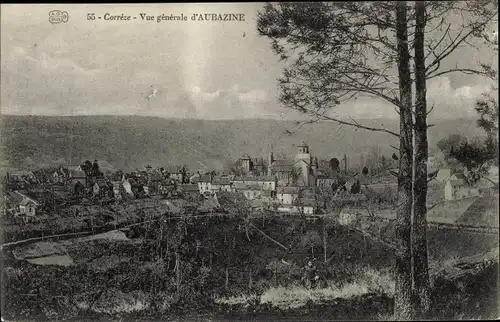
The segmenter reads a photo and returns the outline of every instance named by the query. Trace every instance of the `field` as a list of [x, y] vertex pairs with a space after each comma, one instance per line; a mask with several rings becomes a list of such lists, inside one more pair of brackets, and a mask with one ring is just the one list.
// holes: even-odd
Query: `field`
[[[37, 248], [49, 252], [61, 244], [72, 263], [66, 266], [36, 265], [23, 260], [16, 260], [13, 254], [30, 254], [30, 249], [38, 249], [33, 245], [20, 245], [4, 251], [6, 256], [4, 273], [6, 304], [4, 309], [5, 317], [12, 319], [105, 319], [115, 317], [145, 320], [158, 318], [165, 319], [188, 319], [209, 318], [230, 320], [267, 318], [280, 319], [385, 319], [392, 313], [393, 282], [391, 270], [393, 262], [392, 252], [385, 245], [327, 219], [284, 218], [269, 216], [247, 219], [234, 216], [208, 218], [186, 218], [131, 227], [125, 234], [117, 232], [52, 242], [51, 247]], [[430, 230], [429, 243], [435, 278], [435, 306], [441, 308], [435, 312], [452, 316], [486, 317], [497, 309], [491, 303], [492, 289], [480, 293], [467, 285], [476, 277], [485, 283], [492, 280], [491, 267], [498, 264], [498, 258], [486, 265], [484, 261], [486, 255], [471, 259], [472, 263], [464, 269], [471, 274], [459, 274], [464, 268], [456, 254], [479, 253], [498, 248], [498, 239]], [[318, 288], [309, 289], [301, 281], [304, 264], [314, 257], [321, 279]], [[456, 284], [454, 278], [460, 286], [452, 303], [457, 306], [453, 311], [441, 309], [442, 299], [451, 294], [442, 290]], [[439, 274], [443, 267], [454, 267], [451, 281]], [[468, 307], [480, 303], [485, 309], [480, 312]], [[466, 303], [462, 307], [456, 303]]]

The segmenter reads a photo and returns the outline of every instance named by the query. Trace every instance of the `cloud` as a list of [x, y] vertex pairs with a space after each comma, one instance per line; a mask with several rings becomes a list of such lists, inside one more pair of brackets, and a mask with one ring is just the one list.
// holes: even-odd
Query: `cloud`
[[6, 60], [4, 64], [8, 68], [9, 65], [29, 64], [33, 64], [47, 72], [67, 73], [72, 74], [76, 73], [85, 76], [91, 76], [94, 74], [99, 72], [99, 69], [87, 69], [77, 64], [73, 61], [67, 58], [59, 58], [42, 51], [38, 51], [34, 50], [32, 54], [28, 53], [24, 48], [18, 46], [14, 46], [10, 53], [4, 56]]
[[192, 103], [196, 108], [196, 113], [193, 117], [213, 119], [249, 118], [276, 117], [279, 115], [268, 108], [274, 104], [268, 98], [268, 94], [263, 89], [247, 89], [235, 84], [228, 88], [222, 88], [212, 91], [204, 89], [197, 85], [191, 85], [188, 90], [189, 97]]
[[191, 87], [190, 91], [194, 99], [198, 99], [202, 101], [212, 101], [217, 98], [221, 95], [221, 91], [219, 90], [218, 90], [214, 92], [203, 92], [201, 88], [195, 85]]
[[159, 89], [160, 99], [176, 100], [178, 95], [182, 93], [179, 78], [172, 74], [166, 74], [158, 70], [153, 70], [130, 68], [122, 68], [117, 64], [109, 65], [105, 68], [86, 68], [68, 57], [60, 57], [55, 54], [49, 54], [36, 48], [24, 48], [20, 46], [12, 46], [8, 48], [2, 48], [1, 74], [2, 100], [1, 113], [14, 114], [72, 115], [113, 114], [151, 114], [170, 117], [175, 116], [170, 114], [161, 115], [158, 111], [149, 111], [150, 107], [154, 109], [159, 106], [145, 104], [145, 98], [151, 90], [151, 85]]
[[239, 94], [239, 100], [243, 102], [249, 102], [253, 103], [265, 101], [267, 99], [267, 95], [265, 91], [261, 90], [252, 90], [247, 92]]
[[[2, 6], [1, 40], [1, 112], [13, 114], [74, 115], [110, 114], [121, 115], [137, 114], [164, 117], [233, 118], [267, 117], [272, 118], [297, 118], [295, 112], [282, 106], [276, 98], [278, 85], [276, 80], [283, 71], [283, 65], [271, 51], [268, 39], [259, 37], [253, 19], [263, 4], [215, 4], [195, 6], [179, 4], [147, 5], [148, 13], [156, 16], [163, 13], [218, 12], [243, 12], [247, 21], [235, 24], [166, 22], [160, 24], [137, 21], [128, 23], [95, 21], [86, 21], [86, 12], [122, 12], [127, 15], [136, 15], [141, 6], [84, 5], [80, 7], [60, 5], [58, 9], [70, 12], [69, 24], [55, 26], [48, 23], [47, 16], [50, 5]], [[473, 102], [488, 85], [478, 78], [457, 74], [449, 77], [437, 78], [428, 83], [429, 107], [434, 103], [436, 107], [431, 115], [450, 117], [473, 114]], [[336, 109], [337, 114], [345, 118], [398, 117], [392, 106], [383, 101], [371, 98], [361, 98]], [[467, 69], [476, 60], [461, 49], [444, 69], [454, 67], [457, 61]], [[484, 61], [497, 58], [497, 54], [484, 50], [477, 54]], [[145, 100], [152, 87], [159, 89], [156, 97], [149, 101]]]
[[[474, 107], [476, 100], [482, 97], [483, 93], [487, 93], [491, 92], [493, 83], [483, 77], [471, 78], [470, 84], [458, 86], [454, 86], [452, 80], [446, 76], [442, 76], [430, 80], [427, 84], [427, 105], [429, 110], [434, 106], [429, 118], [433, 119], [438, 118], [447, 119], [477, 117]], [[393, 105], [383, 100], [376, 98], [360, 97], [341, 106], [336, 107], [331, 110], [330, 115], [339, 118], [347, 119], [352, 118], [390, 118], [397, 119], [399, 116]]]
[[476, 113], [474, 109], [474, 104], [484, 93], [488, 93], [492, 91], [492, 83], [484, 78], [482, 77], [477, 78], [477, 82], [473, 85], [464, 85], [454, 88], [449, 77], [444, 76], [433, 79], [429, 82], [427, 91], [428, 103], [429, 109], [433, 104], [435, 107], [432, 113], [435, 113], [435, 117], [449, 118], [464, 117], [475, 117]]

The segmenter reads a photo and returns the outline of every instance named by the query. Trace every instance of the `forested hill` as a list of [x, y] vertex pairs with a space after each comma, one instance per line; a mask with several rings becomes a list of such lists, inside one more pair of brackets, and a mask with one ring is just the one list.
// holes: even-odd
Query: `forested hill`
[[[220, 169], [226, 164], [235, 160], [246, 153], [254, 158], [261, 157], [266, 158], [271, 147], [276, 157], [293, 156], [296, 152], [296, 145], [303, 141], [310, 145], [310, 152], [319, 158], [343, 157], [347, 153], [351, 166], [358, 162], [360, 153], [367, 152], [378, 146], [381, 152], [390, 155], [395, 151], [389, 145], [397, 145], [397, 139], [388, 134], [358, 129], [348, 126], [340, 126], [334, 123], [308, 124], [298, 129], [294, 121], [262, 120], [218, 120], [170, 119], [136, 116], [68, 116], [60, 117], [38, 116], [15, 116], [3, 115], [1, 129], [2, 169], [22, 168], [52, 164], [77, 164], [86, 159], [92, 160], [98, 159], [107, 167], [128, 170], [146, 165], [159, 166], [186, 164], [192, 170], [206, 168]], [[437, 141], [450, 133], [461, 133], [469, 137], [482, 135], [482, 131], [476, 127], [475, 120], [456, 120], [436, 122], [429, 130], [430, 149], [435, 148]], [[398, 125], [396, 121], [385, 119], [356, 120], [363, 125], [382, 127], [398, 132]], [[286, 134], [287, 130], [292, 131], [292, 135]]]

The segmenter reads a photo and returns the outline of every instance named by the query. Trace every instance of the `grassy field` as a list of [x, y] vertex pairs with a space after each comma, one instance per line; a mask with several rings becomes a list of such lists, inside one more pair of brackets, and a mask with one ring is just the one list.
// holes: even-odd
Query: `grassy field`
[[[393, 264], [391, 251], [385, 246], [345, 227], [319, 220], [312, 221], [299, 218], [264, 217], [252, 220], [259, 230], [246, 227], [242, 218], [211, 218], [171, 221], [146, 227], [137, 226], [125, 237], [115, 238], [115, 234], [61, 241], [73, 261], [69, 266], [37, 265], [13, 258], [12, 254], [5, 253], [4, 290], [7, 300], [4, 310], [5, 316], [11, 319], [104, 319], [124, 317], [132, 319], [178, 319], [209, 318], [230, 320], [262, 318], [285, 319], [319, 319], [327, 317], [334, 319], [383, 319], [391, 314], [394, 289], [391, 269]], [[449, 259], [452, 254], [468, 254], [497, 245], [492, 238], [489, 242], [479, 235], [477, 237], [429, 231], [431, 259], [439, 265], [452, 263]], [[472, 314], [477, 311], [468, 308], [480, 295], [468, 286], [459, 291], [445, 292], [455, 281], [444, 283], [441, 278], [437, 283], [435, 303], [438, 307], [449, 294], [458, 294], [453, 303], [457, 314]], [[316, 289], [307, 289], [301, 282], [301, 267], [314, 256], [322, 276], [322, 285]], [[458, 280], [458, 285], [469, 285], [468, 281], [475, 280], [469, 276], [469, 280]], [[327, 234], [326, 253], [323, 240], [325, 230]], [[491, 280], [491, 273], [484, 273], [486, 281]], [[473, 272], [472, 277], [483, 274], [482, 270]], [[462, 311], [458, 300], [467, 303]], [[491, 311], [485, 301], [479, 303]], [[274, 241], [286, 246], [286, 250]]]

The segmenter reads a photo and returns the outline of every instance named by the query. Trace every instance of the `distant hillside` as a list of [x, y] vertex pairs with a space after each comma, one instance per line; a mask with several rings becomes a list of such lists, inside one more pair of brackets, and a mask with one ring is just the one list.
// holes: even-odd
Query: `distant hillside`
[[[246, 152], [254, 158], [261, 157], [266, 158], [271, 146], [276, 157], [293, 156], [296, 152], [296, 145], [303, 140], [309, 144], [311, 153], [319, 158], [341, 157], [346, 153], [349, 157], [349, 164], [355, 165], [361, 153], [368, 152], [375, 147], [379, 147], [382, 153], [389, 155], [395, 151], [389, 145], [397, 145], [397, 139], [387, 134], [368, 131], [330, 123], [304, 125], [299, 130], [293, 121], [261, 120], [240, 120], [218, 121], [183, 119], [167, 119], [137, 116], [86, 116], [64, 117], [32, 116], [15, 116], [3, 115], [1, 130], [2, 169], [23, 168], [51, 164], [78, 164], [84, 160], [102, 160], [104, 167], [128, 170], [146, 165], [161, 166], [180, 164], [187, 164], [191, 170], [203, 168], [221, 169], [224, 165], [237, 159]], [[462, 133], [467, 136], [483, 135], [481, 130], [477, 128], [474, 120], [455, 120], [439, 122], [429, 129], [430, 149], [434, 148], [438, 140], [451, 133]], [[363, 124], [380, 127], [382, 123], [387, 128], [397, 132], [398, 124], [394, 120], [371, 119], [358, 121]], [[291, 135], [287, 135], [285, 130], [296, 131]]]

